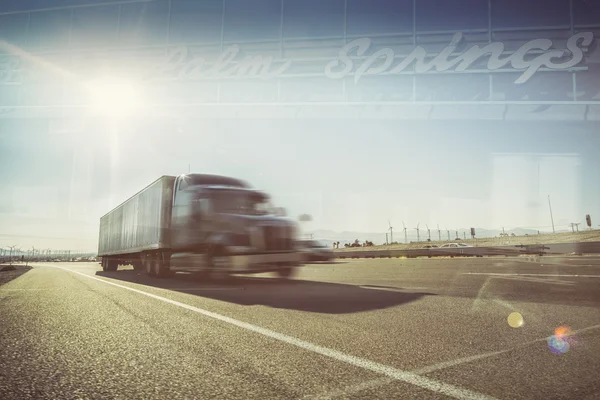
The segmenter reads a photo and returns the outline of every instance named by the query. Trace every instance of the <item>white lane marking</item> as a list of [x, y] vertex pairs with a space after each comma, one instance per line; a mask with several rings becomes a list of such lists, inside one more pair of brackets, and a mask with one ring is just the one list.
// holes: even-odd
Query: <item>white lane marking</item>
[[414, 373], [419, 374], [426, 374], [443, 369], [462, 364], [478, 360], [484, 358], [486, 358], [505, 353], [510, 350], [502, 350], [504, 351], [499, 351], [487, 353], [466, 357], [461, 358], [454, 360], [443, 362], [415, 370]]
[[[541, 338], [513, 347], [509, 349], [491, 352], [465, 357], [443, 362], [413, 370], [412, 373], [422, 375], [448, 368], [471, 362], [507, 353], [517, 349], [541, 342], [547, 341], [547, 338]], [[344, 388], [345, 389], [336, 390], [321, 394], [312, 396], [306, 396], [304, 400], [312, 400], [331, 399], [337, 397], [347, 396], [364, 390], [376, 388], [393, 382], [395, 380], [388, 378], [382, 378], [364, 382]], [[592, 330], [600, 329], [600, 325], [589, 326], [573, 332], [575, 334], [581, 333]]]
[[[408, 290], [426, 290], [429, 288], [423, 287], [406, 287], [400, 288], [386, 287], [382, 287], [365, 285], [363, 286], [359, 285], [358, 287], [364, 289], [374, 290], [385, 291], [400, 292], [404, 293]], [[406, 292], [409, 293], [411, 292]]]
[[592, 278], [600, 278], [600, 275], [591, 275], [569, 274], [530, 274], [508, 273], [476, 273], [471, 272], [467, 273], [461, 273], [464, 275], [473, 275], [496, 276], [501, 276], [508, 277], [513, 276], [536, 277], [569, 277]]
[[565, 286], [574, 286], [576, 283], [570, 280], [569, 281], [563, 280], [554, 279], [550, 279], [547, 277], [541, 277], [519, 276], [496, 276], [495, 279], [508, 280], [527, 282], [539, 283], [550, 284]]
[[161, 287], [162, 289], [169, 290], [190, 291], [218, 291], [220, 290], [225, 291], [229, 291], [240, 290], [243, 288], [235, 287], [199, 287], [195, 288], [177, 287]]
[[492, 397], [450, 384], [424, 377], [414, 373], [397, 369], [393, 367], [358, 357], [346, 354], [339, 351], [305, 341], [229, 317], [183, 303], [102, 279], [79, 272], [60, 267], [54, 267], [78, 274], [84, 277], [150, 297], [215, 319], [262, 335], [330, 358], [339, 361], [367, 370], [387, 376], [396, 380], [411, 384], [418, 387], [458, 399], [494, 399]]
[[512, 311], [520, 311], [518, 310], [517, 310], [509, 303], [503, 300], [499, 299], [495, 298], [497, 299], [493, 299], [493, 303], [494, 302]]
[[[524, 343], [514, 347], [504, 350], [497, 351], [479, 354], [479, 355], [470, 356], [448, 361], [424, 367], [420, 369], [413, 371], [413, 373], [420, 374], [425, 374], [451, 367], [494, 356], [503, 354], [534, 344], [547, 341], [548, 337], [538, 339]], [[574, 331], [573, 334], [577, 334], [597, 329], [600, 329], [600, 325], [595, 325]]]
[[480, 288], [475, 299], [473, 301], [471, 311], [479, 309], [481, 306], [481, 304], [485, 302], [485, 298], [483, 298], [483, 295], [486, 290], [488, 285], [490, 284], [491, 278], [487, 278], [483, 285]]

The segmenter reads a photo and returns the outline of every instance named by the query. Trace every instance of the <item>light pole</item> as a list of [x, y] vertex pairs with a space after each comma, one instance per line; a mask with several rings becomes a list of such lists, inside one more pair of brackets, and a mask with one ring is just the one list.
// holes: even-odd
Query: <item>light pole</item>
[[548, 195], [548, 200], [549, 208], [551, 219], [553, 231], [554, 234], [555, 232], [555, 228], [554, 223], [552, 210], [551, 206], [550, 195]]

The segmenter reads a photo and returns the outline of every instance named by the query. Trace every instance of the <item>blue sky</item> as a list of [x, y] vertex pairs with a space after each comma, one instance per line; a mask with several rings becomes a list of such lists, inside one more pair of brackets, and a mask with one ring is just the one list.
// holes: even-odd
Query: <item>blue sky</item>
[[521, 226], [550, 230], [546, 195], [552, 195], [555, 222], [564, 229], [569, 222], [582, 221], [587, 212], [600, 219], [600, 193], [597, 184], [600, 168], [597, 152], [600, 147], [597, 125], [576, 123], [567, 124], [499, 122], [425, 122], [317, 120], [200, 120], [174, 123], [122, 123], [118, 131], [107, 126], [92, 125], [85, 133], [49, 133], [42, 123], [7, 122], [0, 122], [0, 223], [2, 235], [39, 236], [31, 239], [0, 236], [0, 246], [14, 244], [62, 248], [67, 245], [92, 251], [96, 246], [99, 217], [161, 175], [185, 173], [190, 163], [193, 172], [215, 173], [239, 177], [272, 194], [276, 203], [287, 208], [291, 216], [309, 212], [316, 220], [305, 228], [376, 232], [385, 230], [388, 218], [399, 228], [403, 219], [410, 228], [419, 223], [451, 229], [472, 226], [490, 228]]

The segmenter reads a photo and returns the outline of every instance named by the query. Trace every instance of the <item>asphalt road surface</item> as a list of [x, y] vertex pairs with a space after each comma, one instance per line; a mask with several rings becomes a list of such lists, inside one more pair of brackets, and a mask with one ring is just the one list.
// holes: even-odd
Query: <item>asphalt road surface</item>
[[170, 280], [151, 279], [130, 269], [104, 273], [94, 263], [42, 264], [0, 287], [0, 399], [53, 398], [151, 398], [324, 399], [328, 398], [401, 399], [600, 399], [600, 258], [544, 258], [539, 263], [507, 258], [449, 259], [367, 259], [305, 266], [296, 279], [288, 282], [267, 275], [236, 278], [229, 282], [206, 282], [183, 273]]

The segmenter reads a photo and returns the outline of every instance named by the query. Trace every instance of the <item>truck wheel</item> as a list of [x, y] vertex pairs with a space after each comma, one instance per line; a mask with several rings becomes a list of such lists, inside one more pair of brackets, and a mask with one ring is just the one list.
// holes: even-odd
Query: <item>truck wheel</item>
[[279, 277], [284, 279], [288, 279], [292, 278], [295, 274], [297, 270], [295, 267], [285, 267], [278, 270], [277, 269], [277, 273]]
[[117, 271], [118, 267], [118, 261], [114, 260], [107, 260], [107, 264], [106, 271]]
[[210, 280], [225, 282], [229, 277], [229, 273], [230, 261], [228, 255], [226, 251], [223, 247], [213, 247], [209, 252], [206, 259], [206, 266], [208, 270], [208, 275]]
[[154, 276], [161, 278], [166, 278], [171, 276], [171, 273], [169, 264], [167, 260], [164, 260], [164, 256], [161, 254], [159, 254], [155, 256], [155, 262], [153, 263], [154, 267]]
[[155, 259], [154, 255], [149, 255], [145, 257], [143, 262], [145, 267], [146, 273], [148, 276], [153, 277], [155, 272], [154, 264], [155, 260]]

